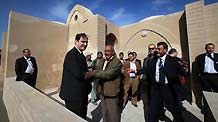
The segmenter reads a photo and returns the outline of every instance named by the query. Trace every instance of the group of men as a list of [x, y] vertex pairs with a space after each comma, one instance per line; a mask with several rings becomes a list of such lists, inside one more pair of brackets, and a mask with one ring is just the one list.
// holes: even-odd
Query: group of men
[[[131, 85], [132, 89], [132, 97], [131, 101], [134, 106], [137, 107], [137, 98], [136, 93], [139, 82], [140, 75], [142, 75], [141, 80], [141, 84], [142, 90], [141, 94], [144, 105], [144, 113], [146, 121], [151, 122], [158, 122], [159, 118], [163, 111], [164, 107], [171, 112], [176, 122], [183, 122], [184, 120], [181, 112], [179, 108], [177, 89], [181, 84], [179, 79], [181, 74], [186, 75], [188, 68], [181, 65], [177, 58], [172, 57], [167, 54], [168, 50], [168, 45], [164, 42], [160, 42], [156, 45], [151, 43], [148, 47], [148, 54], [143, 63], [143, 67], [142, 68], [134, 56], [133, 52], [128, 53], [128, 61], [120, 60], [116, 55], [113, 45], [105, 45], [104, 54], [104, 58], [100, 58], [97, 64], [93, 70], [89, 70], [86, 59], [83, 52], [88, 47], [88, 36], [84, 33], [80, 33], [75, 36], [75, 46], [66, 54], [63, 66], [63, 70], [61, 86], [59, 95], [65, 102], [66, 108], [83, 118], [86, 119], [88, 102], [88, 94], [91, 92], [92, 88], [91, 82], [94, 81], [98, 84], [97, 93], [101, 101], [101, 109], [104, 122], [121, 122], [121, 110], [123, 106], [124, 108], [128, 98], [128, 91]], [[197, 73], [201, 80], [205, 90], [217, 92], [218, 88], [218, 77], [218, 54], [214, 52], [215, 44], [209, 43], [205, 46], [206, 52], [196, 58], [196, 64], [198, 65], [199, 69]], [[24, 56], [16, 60], [15, 69], [17, 76], [17, 81], [23, 81], [35, 88], [37, 73], [37, 67], [35, 58], [30, 56], [31, 54], [29, 49], [24, 49], [23, 52]], [[120, 94], [122, 91], [122, 83], [124, 89], [123, 102], [120, 104]]]

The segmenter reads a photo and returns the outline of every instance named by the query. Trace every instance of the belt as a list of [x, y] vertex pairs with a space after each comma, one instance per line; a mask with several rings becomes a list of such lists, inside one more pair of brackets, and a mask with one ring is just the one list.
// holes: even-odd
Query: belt
[[33, 75], [30, 73], [24, 73], [24, 75]]
[[218, 73], [202, 73], [202, 75], [218, 75]]
[[129, 77], [133, 79], [137, 77]]

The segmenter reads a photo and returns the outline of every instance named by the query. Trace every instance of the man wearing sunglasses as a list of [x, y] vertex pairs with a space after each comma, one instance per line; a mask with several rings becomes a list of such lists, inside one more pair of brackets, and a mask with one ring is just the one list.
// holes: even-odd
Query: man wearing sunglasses
[[150, 84], [147, 79], [146, 71], [147, 69], [147, 65], [151, 60], [155, 55], [156, 57], [156, 45], [154, 44], [149, 44], [148, 47], [148, 53], [147, 57], [144, 58], [143, 67], [139, 70], [137, 70], [137, 75], [142, 75], [141, 82], [140, 80], [141, 86], [141, 98], [143, 102], [144, 113], [144, 117], [145, 119], [147, 118], [148, 110], [148, 106], [150, 99]]

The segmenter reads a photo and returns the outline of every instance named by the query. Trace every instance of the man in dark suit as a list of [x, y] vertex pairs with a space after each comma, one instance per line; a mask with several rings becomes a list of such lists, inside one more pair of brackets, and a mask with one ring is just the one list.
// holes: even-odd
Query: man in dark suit
[[75, 46], [66, 54], [63, 66], [62, 83], [61, 82], [60, 95], [59, 93], [60, 98], [64, 100], [66, 108], [73, 112], [84, 119], [86, 119], [87, 111], [88, 99], [88, 95], [91, 91], [91, 83], [90, 81], [85, 79], [85, 73], [88, 72], [88, 67], [86, 61], [86, 59], [82, 52], [87, 48], [88, 42], [88, 38], [86, 34], [84, 33], [80, 33], [76, 35], [75, 40]]
[[16, 81], [23, 81], [29, 85], [35, 88], [37, 76], [38, 71], [37, 66], [36, 59], [33, 57], [31, 55], [30, 49], [25, 49], [23, 50], [23, 54], [24, 56], [22, 57], [17, 59], [15, 65], [15, 70], [17, 77], [16, 76]]
[[179, 64], [177, 60], [167, 55], [168, 45], [164, 42], [159, 42], [157, 45], [157, 49], [158, 53], [156, 57], [155, 57], [149, 62], [148, 67], [148, 79], [152, 84], [151, 96], [151, 100], [149, 105], [148, 122], [158, 122], [159, 116], [160, 116], [163, 105], [171, 112], [174, 118], [174, 121], [179, 122], [184, 122], [181, 112], [179, 108], [177, 97], [175, 93], [174, 86], [176, 86], [180, 83], [179, 80], [179, 74], [181, 73], [185, 73], [185, 69]]
[[196, 75], [199, 79], [202, 85], [204, 91], [209, 91], [218, 92], [218, 53], [214, 53], [215, 47], [216, 46], [212, 43], [209, 43], [205, 45], [205, 47], [206, 53], [201, 54], [197, 56], [195, 60], [196, 64]]
[[141, 98], [143, 102], [144, 114], [144, 115], [145, 121], [148, 115], [148, 105], [150, 101], [150, 93], [151, 87], [150, 89], [151, 84], [148, 82], [147, 77], [146, 71], [149, 63], [155, 56], [156, 55], [155, 51], [156, 53], [156, 45], [154, 44], [149, 44], [148, 47], [148, 54], [144, 59], [143, 63], [143, 67], [139, 70], [137, 70], [137, 74], [140, 75], [142, 75], [142, 77], [140, 81], [141, 83]]

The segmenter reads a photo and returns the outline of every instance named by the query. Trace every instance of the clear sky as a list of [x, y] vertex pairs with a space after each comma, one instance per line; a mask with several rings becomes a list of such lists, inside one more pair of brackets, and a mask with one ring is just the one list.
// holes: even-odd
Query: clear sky
[[[8, 17], [10, 10], [37, 17], [51, 21], [57, 21], [61, 22], [66, 23], [68, 15], [75, 4], [80, 4], [86, 7], [91, 10], [94, 14], [98, 14], [104, 16], [108, 20], [114, 24], [120, 26], [136, 22], [148, 17], [158, 15], [164, 15], [184, 10], [185, 4], [192, 3], [198, 0], [0, 0], [0, 48], [2, 45], [2, 36], [3, 32], [7, 32]], [[205, 5], [213, 3], [218, 2], [218, 0], [205, 0]]]

